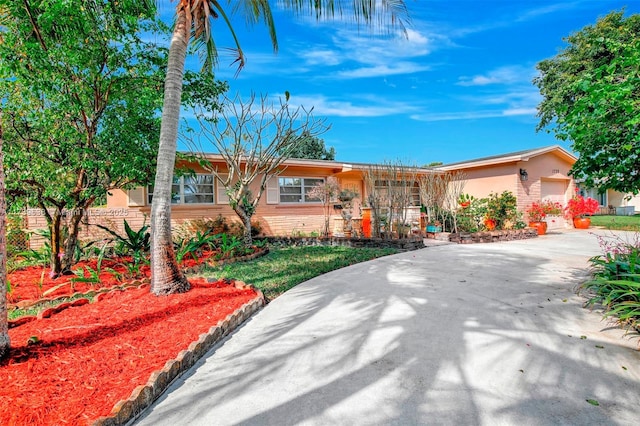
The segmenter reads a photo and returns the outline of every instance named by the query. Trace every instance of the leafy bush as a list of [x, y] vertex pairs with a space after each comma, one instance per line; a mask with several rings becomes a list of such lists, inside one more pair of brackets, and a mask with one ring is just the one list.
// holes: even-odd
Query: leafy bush
[[205, 233], [209, 233], [214, 235], [226, 233], [230, 232], [230, 228], [225, 217], [219, 215], [214, 219], [203, 218], [191, 220], [185, 223], [186, 230], [192, 233], [196, 233], [198, 232]]
[[176, 251], [176, 257], [179, 264], [181, 262], [189, 256], [196, 261], [199, 258], [203, 250], [211, 250], [216, 248], [217, 243], [221, 236], [212, 234], [211, 231], [202, 232], [198, 231], [191, 237], [180, 238], [178, 241], [174, 243]]
[[123, 255], [132, 254], [135, 258], [142, 257], [144, 253], [149, 252], [150, 248], [150, 238], [149, 225], [143, 225], [139, 230], [135, 231], [131, 228], [128, 222], [124, 219], [124, 225], [125, 235], [121, 235], [108, 227], [98, 224], [96, 226], [105, 231], [114, 237], [111, 241], [116, 241], [115, 249], [117, 255]]
[[625, 326], [638, 329], [640, 316], [640, 234], [636, 233], [630, 240], [624, 240], [621, 236], [613, 234], [607, 237], [598, 236], [598, 238], [603, 254], [589, 259], [593, 269], [593, 279], [583, 284], [581, 288], [592, 292], [592, 297], [587, 301], [588, 305], [601, 304], [605, 307], [605, 317], [617, 317], [618, 321]]
[[521, 221], [520, 214], [517, 209], [517, 198], [509, 191], [504, 191], [501, 195], [491, 193], [487, 200], [485, 225], [488, 229], [488, 224], [491, 221], [496, 229], [512, 229], [517, 227], [517, 223]]
[[[241, 222], [233, 221], [229, 227], [228, 234], [239, 238], [243, 237], [244, 233], [244, 226]], [[262, 234], [262, 226], [257, 220], [251, 222], [251, 233], [252, 237], [256, 237]]]
[[483, 220], [486, 214], [486, 199], [478, 199], [468, 194], [463, 194], [459, 197], [458, 204], [458, 213], [456, 218], [457, 224], [456, 228], [453, 232], [476, 232], [483, 228]]

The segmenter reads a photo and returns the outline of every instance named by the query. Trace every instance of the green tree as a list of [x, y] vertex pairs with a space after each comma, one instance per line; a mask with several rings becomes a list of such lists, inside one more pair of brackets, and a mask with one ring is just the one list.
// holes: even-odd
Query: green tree
[[573, 150], [580, 155], [571, 172], [573, 176], [584, 181], [587, 186], [597, 188], [609, 188], [622, 192], [639, 193], [640, 187], [640, 15], [633, 15], [625, 18], [623, 12], [613, 12], [598, 20], [594, 26], [588, 26], [566, 38], [567, 46], [556, 57], [540, 62], [537, 67], [541, 74], [534, 81], [544, 98], [538, 107], [539, 124], [537, 129], [550, 128], [559, 139], [571, 141]]
[[[211, 0], [178, 0], [176, 8], [176, 20], [169, 50], [169, 59], [166, 76], [164, 101], [151, 218], [152, 239], [151, 260], [152, 279], [151, 290], [154, 294], [165, 294], [188, 291], [189, 284], [177, 264], [171, 236], [171, 190], [177, 145], [180, 107], [185, 60], [192, 33], [196, 47], [204, 56], [203, 71], [210, 71], [217, 58], [217, 51], [212, 37], [211, 20], [222, 18], [233, 37], [236, 44], [238, 71], [243, 68], [245, 60], [238, 39], [232, 27], [228, 16], [220, 2]], [[280, 3], [297, 14], [312, 12], [319, 19], [326, 15], [333, 16], [337, 13], [341, 15], [349, 8], [357, 22], [385, 24], [384, 18], [388, 18], [391, 25], [404, 28], [404, 20], [406, 16], [406, 8], [402, 0], [384, 0], [377, 2], [362, 0], [351, 2], [336, 2], [332, 0], [287, 0]], [[251, 25], [262, 20], [268, 29], [274, 50], [277, 50], [277, 39], [269, 2], [265, 0], [243, 0], [235, 3], [234, 11], [240, 11]]]
[[158, 113], [162, 100], [160, 91], [166, 52], [141, 39], [141, 32], [155, 29], [155, 7], [152, 1], [122, 0], [116, 8], [111, 1], [54, 0], [43, 2], [1, 0], [3, 41], [0, 45], [0, 94], [3, 104], [7, 194], [42, 208], [50, 231], [52, 252], [51, 273], [56, 276], [67, 271], [72, 264], [81, 220], [94, 201], [113, 189], [149, 184], [153, 173], [159, 130]]
[[291, 158], [306, 159], [329, 160], [335, 160], [336, 153], [334, 147], [326, 148], [324, 140], [316, 136], [312, 136], [308, 132], [304, 132], [300, 141], [294, 148], [290, 150], [288, 154]]

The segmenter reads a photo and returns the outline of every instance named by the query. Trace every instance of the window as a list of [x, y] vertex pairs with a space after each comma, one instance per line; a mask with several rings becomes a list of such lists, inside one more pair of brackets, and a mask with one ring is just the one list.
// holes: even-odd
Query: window
[[600, 206], [606, 206], [608, 205], [607, 194], [606, 190], [603, 190], [603, 192], [599, 192], [599, 190], [593, 188], [585, 189], [581, 189], [580, 193], [585, 197], [589, 197], [593, 198], [599, 202]]
[[404, 191], [403, 188], [407, 188], [409, 192], [410, 205], [415, 206], [421, 206], [420, 188], [418, 182], [400, 181], [395, 181], [391, 182], [387, 180], [376, 180], [375, 185], [375, 191], [379, 193], [382, 199], [387, 199], [389, 192], [389, 187], [392, 186], [397, 188], [396, 191]]
[[316, 203], [321, 201], [316, 198], [313, 198], [308, 195], [314, 186], [324, 183], [324, 179], [320, 178], [306, 178], [284, 177], [278, 178], [279, 188], [279, 201], [282, 203]]
[[[192, 176], [173, 177], [172, 196], [171, 200], [172, 204], [214, 204], [214, 179], [213, 175], [205, 174], [197, 174]], [[153, 197], [153, 184], [148, 187], [148, 201], [150, 205]]]

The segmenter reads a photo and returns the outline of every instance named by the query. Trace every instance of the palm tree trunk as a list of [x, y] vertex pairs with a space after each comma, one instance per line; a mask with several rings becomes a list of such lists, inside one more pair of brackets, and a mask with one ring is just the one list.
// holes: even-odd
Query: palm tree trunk
[[3, 142], [2, 121], [2, 112], [0, 109], [0, 360], [8, 353], [10, 346], [10, 339], [8, 333], [8, 318], [6, 292], [7, 292], [6, 259], [7, 250], [6, 241], [6, 229], [5, 227], [6, 217], [5, 191], [2, 146]]
[[164, 90], [164, 98], [157, 165], [151, 213], [151, 292], [157, 295], [176, 293], [188, 291], [190, 287], [188, 282], [177, 264], [171, 234], [171, 191], [177, 146], [177, 141], [183, 77], [189, 34], [185, 12], [181, 10], [178, 14], [170, 46], [167, 71]]

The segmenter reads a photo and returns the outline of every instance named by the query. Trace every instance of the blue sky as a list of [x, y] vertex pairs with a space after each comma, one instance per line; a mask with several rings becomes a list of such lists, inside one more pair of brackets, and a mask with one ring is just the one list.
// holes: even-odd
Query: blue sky
[[[274, 54], [265, 26], [248, 28], [242, 20], [235, 20], [235, 28], [247, 58], [246, 66], [236, 78], [232, 59], [223, 48], [233, 46], [226, 28], [220, 21], [214, 24], [214, 36], [221, 55], [215, 77], [230, 82], [230, 95], [238, 92], [244, 97], [252, 92], [277, 97], [291, 92], [290, 104], [314, 108], [315, 116], [326, 118], [332, 129], [320, 137], [337, 151], [337, 160], [370, 163], [399, 159], [407, 163], [421, 165], [436, 161], [451, 162], [556, 144], [569, 149], [570, 145], [557, 140], [545, 132], [536, 133], [536, 106], [541, 99], [537, 89], [531, 82], [536, 73], [535, 65], [541, 60], [552, 57], [564, 46], [563, 38], [612, 11], [625, 8], [627, 15], [640, 12], [640, 2], [607, 0], [548, 1], [544, 0], [406, 0], [411, 19], [406, 38], [358, 28], [343, 20], [318, 22], [313, 18], [297, 17], [274, 6], [279, 52]], [[161, 14], [169, 15], [175, 3], [161, 2]], [[199, 69], [198, 58], [188, 59], [188, 67]]]

